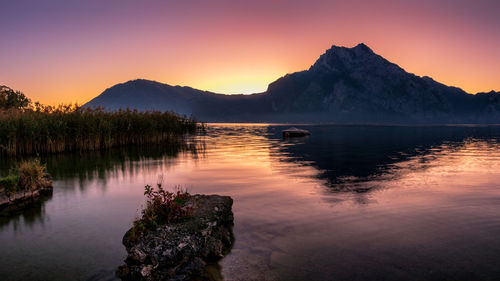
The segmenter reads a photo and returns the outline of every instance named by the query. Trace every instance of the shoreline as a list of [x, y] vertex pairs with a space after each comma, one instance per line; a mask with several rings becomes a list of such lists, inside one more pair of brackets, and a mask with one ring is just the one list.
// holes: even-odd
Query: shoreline
[[0, 214], [5, 212], [18, 210], [22, 209], [31, 203], [38, 201], [43, 197], [47, 195], [51, 195], [53, 191], [52, 179], [49, 174], [44, 174], [37, 186], [35, 190], [24, 189], [17, 191], [10, 195], [8, 195], [4, 192], [0, 194]]

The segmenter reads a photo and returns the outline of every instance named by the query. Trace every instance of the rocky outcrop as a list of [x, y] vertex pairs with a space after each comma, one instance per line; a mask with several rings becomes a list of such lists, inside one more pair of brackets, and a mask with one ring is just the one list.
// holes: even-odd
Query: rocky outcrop
[[37, 187], [33, 190], [21, 190], [12, 194], [7, 194], [3, 192], [0, 192], [0, 212], [8, 212], [13, 211], [24, 208], [34, 201], [38, 200], [43, 196], [52, 194], [53, 189], [52, 182], [52, 178], [49, 174], [45, 174], [39, 182]]
[[126, 233], [123, 239], [128, 255], [125, 261], [126, 264], [118, 268], [117, 275], [123, 280], [192, 280], [203, 276], [206, 264], [218, 260], [228, 253], [234, 240], [232, 230], [233, 223], [232, 200], [229, 196], [207, 195], [193, 195], [185, 205], [194, 208], [193, 215], [182, 221], [161, 226], [153, 231], [133, 237], [131, 229]]

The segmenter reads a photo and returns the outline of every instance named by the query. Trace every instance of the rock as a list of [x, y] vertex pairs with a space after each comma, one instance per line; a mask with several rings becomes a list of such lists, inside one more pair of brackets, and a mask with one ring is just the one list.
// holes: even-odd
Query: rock
[[145, 261], [146, 257], [147, 257], [146, 254], [139, 249], [134, 247], [131, 251], [130, 255], [129, 253], [129, 258], [131, 258], [131, 259], [141, 263]]
[[202, 278], [207, 263], [214, 263], [228, 253], [234, 240], [232, 229], [233, 225], [232, 200], [229, 196], [207, 195], [193, 195], [185, 205], [194, 207], [193, 215], [182, 221], [161, 226], [155, 230], [142, 234], [137, 237], [132, 237], [130, 229], [126, 234], [123, 239], [128, 255], [125, 261], [126, 264], [119, 267], [115, 274], [123, 280], [174, 280], [178, 281]]
[[147, 277], [151, 275], [151, 272], [153, 268], [153, 265], [146, 265], [148, 266], [144, 266], [141, 271], [141, 275], [144, 277]]
[[21, 190], [15, 193], [10, 195], [4, 194], [0, 191], [0, 214], [6, 214], [21, 210], [28, 206], [32, 203], [37, 202], [48, 196], [51, 196], [53, 191], [52, 181], [52, 177], [48, 173], [44, 173], [43, 177], [38, 183], [38, 185], [35, 190], [31, 191]]

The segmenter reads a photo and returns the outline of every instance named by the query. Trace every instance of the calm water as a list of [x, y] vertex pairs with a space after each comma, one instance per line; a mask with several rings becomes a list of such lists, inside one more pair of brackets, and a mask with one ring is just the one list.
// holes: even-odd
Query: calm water
[[[55, 179], [53, 195], [22, 213], [0, 218], [0, 280], [114, 280], [114, 269], [122, 263], [126, 253], [120, 241], [143, 203], [143, 185], [156, 183], [159, 175], [163, 175], [165, 184], [171, 187], [179, 185], [189, 189], [191, 193], [215, 193], [233, 196], [235, 223], [234, 231], [236, 240], [232, 252], [220, 262], [222, 275], [225, 280], [500, 280], [500, 127], [393, 127], [361, 126], [301, 126], [313, 132], [311, 137], [285, 141], [280, 136], [281, 125], [212, 125], [195, 146], [184, 148], [157, 148], [113, 151], [80, 155], [59, 155], [44, 159]], [[4, 172], [10, 163], [3, 161]]]

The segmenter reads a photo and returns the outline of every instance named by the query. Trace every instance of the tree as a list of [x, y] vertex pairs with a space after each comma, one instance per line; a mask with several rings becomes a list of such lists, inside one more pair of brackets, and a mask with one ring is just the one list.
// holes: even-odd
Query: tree
[[12, 109], [10, 108], [19, 109], [24, 109], [28, 108], [31, 104], [31, 100], [25, 96], [22, 92], [18, 91], [14, 91], [14, 90], [6, 86], [1, 86], [0, 84], [0, 109]]

